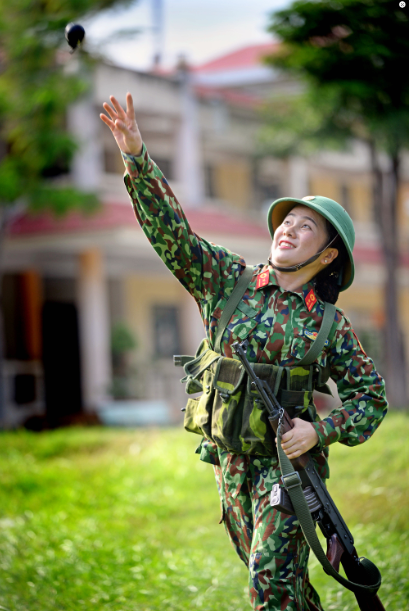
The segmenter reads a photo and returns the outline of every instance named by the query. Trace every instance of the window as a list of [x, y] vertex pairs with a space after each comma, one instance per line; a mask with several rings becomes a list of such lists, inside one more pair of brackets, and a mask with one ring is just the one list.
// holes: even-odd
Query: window
[[112, 174], [123, 174], [124, 170], [124, 166], [122, 160], [121, 155], [118, 149], [104, 148], [103, 155], [104, 163], [104, 167], [105, 173]]
[[179, 310], [177, 306], [153, 306], [154, 344], [154, 356], [161, 358], [168, 358], [176, 354], [180, 353], [180, 341], [179, 318]]
[[258, 207], [262, 210], [268, 207], [271, 203], [282, 196], [282, 189], [281, 185], [282, 181], [283, 171], [282, 165], [280, 161], [272, 158], [264, 158], [255, 162], [253, 169], [253, 186]]
[[279, 184], [275, 183], [272, 183], [268, 185], [263, 185], [262, 190], [264, 198], [264, 200], [271, 200], [271, 202], [281, 197], [281, 189]]

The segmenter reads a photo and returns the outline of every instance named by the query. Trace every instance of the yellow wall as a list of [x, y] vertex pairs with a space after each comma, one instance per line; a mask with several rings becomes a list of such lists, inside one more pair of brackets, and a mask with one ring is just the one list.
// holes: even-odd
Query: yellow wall
[[[358, 284], [355, 284], [346, 291], [340, 294], [337, 306], [344, 310], [345, 315], [351, 318], [352, 323], [358, 332], [358, 335], [361, 330], [369, 331], [373, 330], [375, 334], [380, 332], [384, 326], [385, 322], [383, 289], [382, 285], [371, 287], [362, 287]], [[405, 340], [405, 348], [408, 361], [409, 363], [409, 318], [405, 315], [409, 310], [409, 288], [405, 287], [400, 289], [399, 300], [399, 310], [401, 327]]]
[[334, 178], [326, 176], [312, 176], [310, 179], [310, 188], [311, 194], [320, 195], [333, 199], [338, 201], [339, 195], [338, 185], [336, 180]]
[[363, 222], [369, 222], [372, 220], [371, 199], [371, 191], [370, 184], [362, 177], [348, 177], [348, 179], [344, 179], [340, 177], [328, 175], [321, 175], [317, 174], [310, 178], [310, 189], [312, 194], [319, 194], [330, 198], [341, 203], [341, 191], [342, 185], [346, 185], [349, 189], [350, 197], [350, 209], [348, 210], [353, 220]]
[[238, 209], [244, 209], [249, 206], [251, 198], [252, 192], [251, 169], [250, 164], [243, 161], [235, 161], [233, 162], [222, 162], [217, 165], [215, 171], [215, 185], [216, 197], [233, 204]]
[[350, 314], [352, 318], [354, 313], [359, 315], [359, 318], [367, 328], [372, 326], [379, 329], [383, 324], [383, 295], [382, 286], [376, 286], [368, 288], [367, 286], [363, 287], [356, 283], [344, 292], [340, 293], [339, 299], [336, 305], [345, 311], [346, 317]]
[[399, 193], [398, 204], [398, 211], [399, 227], [404, 227], [407, 231], [409, 228], [409, 205], [405, 203], [409, 201], [409, 183], [404, 183], [401, 188]]
[[[154, 275], [150, 277], [145, 275], [131, 275], [126, 277], [124, 281], [125, 295], [125, 315], [127, 323], [137, 339], [138, 343], [138, 350], [139, 354], [143, 353], [148, 356], [152, 356], [154, 350], [153, 343], [153, 331], [152, 308], [156, 305], [176, 305], [181, 307], [185, 299], [186, 292], [180, 284], [169, 273], [169, 278], [165, 275]], [[181, 319], [180, 324], [184, 322]]]
[[350, 213], [352, 218], [357, 221], [366, 222], [371, 222], [373, 217], [372, 212], [372, 197], [370, 185], [363, 182], [355, 181], [347, 184], [350, 188], [351, 198], [351, 206]]
[[[341, 188], [343, 184], [349, 188], [350, 198], [350, 213], [353, 220], [361, 222], [373, 222], [372, 201], [372, 191], [370, 177], [366, 175], [345, 177], [328, 174], [322, 174], [317, 173], [310, 177], [310, 188], [311, 194], [319, 194], [336, 200], [341, 203]], [[409, 183], [402, 183], [399, 193], [398, 204], [398, 222], [400, 228], [409, 229], [409, 213], [405, 202], [409, 201]]]

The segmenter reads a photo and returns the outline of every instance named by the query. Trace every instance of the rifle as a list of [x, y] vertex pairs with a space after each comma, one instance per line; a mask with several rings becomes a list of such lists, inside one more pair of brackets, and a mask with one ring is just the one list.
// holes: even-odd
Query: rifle
[[[288, 515], [297, 515], [307, 541], [321, 563], [325, 571], [354, 593], [359, 607], [361, 611], [386, 611], [376, 593], [381, 583], [381, 576], [376, 566], [365, 558], [359, 558], [355, 548], [353, 537], [317, 471], [309, 452], [291, 460], [292, 472], [284, 473], [285, 460], [290, 464], [281, 447], [281, 435], [295, 427], [293, 422], [278, 401], [267, 382], [258, 378], [247, 358], [246, 353], [249, 341], [232, 343], [232, 348], [250, 378], [252, 389], [257, 391], [268, 413], [268, 420], [276, 435], [282, 476], [283, 487], [278, 484], [273, 485], [269, 504]], [[314, 529], [317, 522], [327, 542], [327, 551], [325, 556]], [[338, 572], [341, 563], [347, 578], [342, 577]], [[298, 506], [298, 512], [294, 507], [293, 502]]]

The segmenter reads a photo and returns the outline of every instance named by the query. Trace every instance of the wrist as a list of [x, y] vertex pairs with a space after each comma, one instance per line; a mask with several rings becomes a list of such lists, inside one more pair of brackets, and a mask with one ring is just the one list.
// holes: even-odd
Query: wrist
[[148, 172], [150, 160], [146, 147], [143, 142], [139, 155], [134, 154], [130, 153], [126, 153], [121, 150], [122, 157], [124, 162], [126, 172], [128, 173], [131, 178], [137, 179], [144, 175]]
[[143, 142], [141, 141], [140, 145], [136, 145], [129, 151], [122, 151], [126, 154], [135, 157], [139, 157], [142, 155], [143, 151]]
[[142, 141], [132, 146], [131, 146], [129, 150], [123, 150], [121, 151], [127, 155], [135, 157], [139, 157], [142, 155], [143, 151], [143, 143]]

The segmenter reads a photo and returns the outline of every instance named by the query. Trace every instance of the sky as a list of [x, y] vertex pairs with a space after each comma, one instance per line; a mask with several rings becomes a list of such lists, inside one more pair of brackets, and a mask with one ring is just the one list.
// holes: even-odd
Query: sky
[[[288, 6], [290, 0], [140, 0], [126, 9], [115, 9], [82, 24], [86, 30], [87, 44], [120, 65], [131, 68], [144, 69], [152, 66], [155, 49], [155, 35], [153, 25], [154, 6], [163, 1], [163, 34], [160, 38], [164, 67], [172, 67], [182, 55], [190, 63], [196, 65], [247, 45], [268, 42], [272, 40], [271, 34], [267, 34], [268, 15], [275, 10]], [[133, 39], [125, 40], [112, 36], [115, 31], [130, 27], [142, 30], [140, 34], [135, 35]]]

